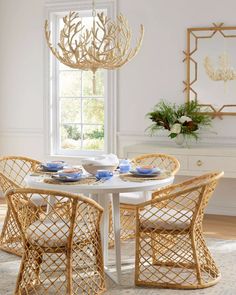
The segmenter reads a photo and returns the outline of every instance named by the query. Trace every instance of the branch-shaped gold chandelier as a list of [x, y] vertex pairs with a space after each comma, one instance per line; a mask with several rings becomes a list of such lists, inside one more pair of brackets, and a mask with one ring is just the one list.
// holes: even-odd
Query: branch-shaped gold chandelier
[[101, 68], [111, 70], [119, 68], [131, 60], [136, 55], [140, 48], [143, 39], [144, 31], [143, 25], [140, 26], [140, 37], [138, 38], [136, 46], [132, 49], [131, 47], [132, 35], [131, 30], [125, 17], [121, 14], [117, 16], [117, 20], [115, 23], [103, 13], [96, 13], [93, 0], [93, 24], [90, 30], [83, 25], [82, 20], [77, 12], [71, 12], [63, 18], [64, 25], [60, 33], [60, 39], [57, 47], [53, 47], [51, 40], [51, 32], [48, 26], [48, 21], [45, 22], [45, 34], [48, 46], [53, 54], [60, 62], [69, 67], [82, 70], [91, 70], [93, 73], [93, 90], [95, 94], [95, 74], [97, 70]]

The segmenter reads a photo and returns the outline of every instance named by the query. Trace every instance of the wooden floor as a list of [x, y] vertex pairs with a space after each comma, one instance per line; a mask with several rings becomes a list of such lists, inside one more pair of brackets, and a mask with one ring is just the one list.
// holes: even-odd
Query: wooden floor
[[[206, 236], [215, 238], [232, 240], [236, 240], [236, 217], [229, 216], [215, 215], [205, 215], [203, 226], [204, 228], [204, 232]], [[0, 222], [2, 223], [4, 219], [6, 212], [6, 206], [4, 198], [0, 198]]]
[[214, 215], [205, 215], [203, 226], [205, 235], [211, 237], [223, 239], [236, 240], [236, 217], [232, 216]]

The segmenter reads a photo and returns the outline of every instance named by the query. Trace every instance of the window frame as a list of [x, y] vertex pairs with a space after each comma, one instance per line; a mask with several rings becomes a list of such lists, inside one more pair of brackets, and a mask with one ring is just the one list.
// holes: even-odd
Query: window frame
[[[59, 89], [59, 77], [56, 73], [58, 68], [59, 68], [57, 59], [51, 53], [46, 43], [45, 37], [44, 36], [45, 48], [45, 80], [45, 117], [44, 115], [45, 153], [46, 157], [70, 157], [93, 156], [105, 153], [116, 153], [116, 133], [117, 129], [116, 106], [117, 82], [117, 75], [116, 71], [105, 71], [105, 83], [104, 112], [105, 116], [104, 129], [104, 151], [99, 151], [67, 150], [69, 151], [59, 149], [59, 103], [57, 90]], [[53, 25], [52, 29], [56, 29], [57, 19], [59, 18], [58, 14], [68, 11], [72, 11], [80, 9], [83, 10], [87, 10], [92, 8], [92, 1], [82, 1], [64, 2], [66, 1], [54, 3], [52, 0], [46, 3], [45, 12], [45, 19], [48, 19], [50, 26]], [[116, 15], [116, 1], [112, 0], [101, 1], [97, 0], [95, 4], [96, 9], [107, 9], [107, 15], [113, 19]], [[51, 40], [53, 44], [55, 44], [55, 40]], [[55, 39], [55, 34], [53, 34], [54, 39]]]

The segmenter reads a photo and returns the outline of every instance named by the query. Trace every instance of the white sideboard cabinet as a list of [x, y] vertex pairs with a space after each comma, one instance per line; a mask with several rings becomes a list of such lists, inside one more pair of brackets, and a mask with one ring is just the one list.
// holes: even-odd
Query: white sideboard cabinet
[[162, 145], [149, 143], [147, 144], [141, 144], [126, 146], [124, 149], [124, 156], [127, 158], [132, 158], [142, 154], [151, 153], [164, 153], [172, 155], [176, 157], [179, 161], [181, 166], [178, 174], [186, 176], [195, 176], [199, 175], [208, 171], [217, 170], [222, 170], [225, 172], [224, 177], [229, 178], [236, 178], [236, 148], [231, 147], [209, 146], [200, 146], [187, 148]]

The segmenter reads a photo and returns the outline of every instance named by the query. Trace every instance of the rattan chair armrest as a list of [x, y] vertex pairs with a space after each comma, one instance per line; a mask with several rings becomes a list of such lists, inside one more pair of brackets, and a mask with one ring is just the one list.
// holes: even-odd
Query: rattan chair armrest
[[194, 191], [199, 188], [204, 186], [201, 184], [198, 185], [191, 188], [184, 189], [180, 191], [171, 193], [170, 191], [169, 194], [162, 196], [159, 198], [155, 198], [145, 202], [140, 203], [136, 205], [137, 210], [141, 209], [141, 210], [145, 209], [145, 207], [151, 206], [155, 206], [164, 202], [166, 206], [169, 203], [166, 201], [172, 201], [176, 198], [177, 198], [181, 195], [183, 195], [187, 193], [188, 192]]
[[[193, 180], [192, 178], [190, 179], [189, 179], [180, 183], [174, 184], [169, 185], [163, 188], [161, 188], [157, 190], [152, 193], [152, 197], [153, 199], [160, 198], [160, 196], [165, 196], [165, 194], [168, 195], [172, 192], [181, 188], [184, 190], [187, 187], [192, 184]], [[220, 171], [213, 171], [215, 172], [208, 173], [194, 178], [194, 181], [198, 180], [201, 181], [201, 180], [206, 178], [208, 175], [212, 175], [214, 173], [216, 174], [218, 179], [224, 175], [224, 173], [223, 171], [219, 172]]]

